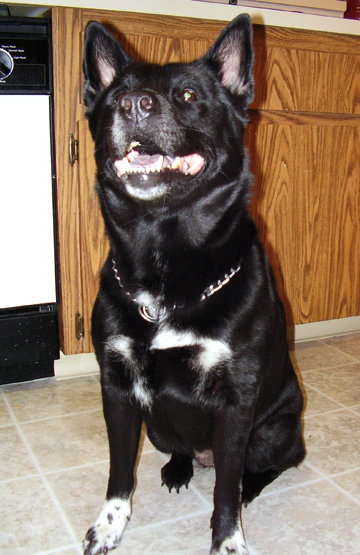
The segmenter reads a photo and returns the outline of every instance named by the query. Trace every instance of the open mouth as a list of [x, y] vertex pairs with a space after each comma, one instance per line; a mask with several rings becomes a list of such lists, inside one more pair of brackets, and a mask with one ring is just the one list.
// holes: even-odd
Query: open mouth
[[123, 159], [114, 161], [114, 165], [119, 178], [130, 174], [143, 174], [160, 173], [164, 171], [176, 171], [182, 174], [194, 176], [199, 173], [203, 166], [205, 161], [203, 157], [196, 153], [181, 157], [180, 156], [172, 157], [165, 155], [140, 153], [136, 148], [142, 146], [137, 142], [133, 142], [128, 145], [127, 153]]

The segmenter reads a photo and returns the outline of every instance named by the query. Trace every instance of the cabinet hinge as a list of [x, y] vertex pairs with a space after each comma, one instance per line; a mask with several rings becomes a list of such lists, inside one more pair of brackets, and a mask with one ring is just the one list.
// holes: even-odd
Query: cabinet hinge
[[76, 332], [76, 336], [78, 340], [79, 340], [84, 337], [84, 319], [79, 312], [76, 312], [75, 318]]
[[78, 159], [78, 144], [79, 146], [78, 140], [75, 139], [73, 134], [70, 134], [69, 139], [69, 161], [71, 165], [74, 165], [75, 163]]

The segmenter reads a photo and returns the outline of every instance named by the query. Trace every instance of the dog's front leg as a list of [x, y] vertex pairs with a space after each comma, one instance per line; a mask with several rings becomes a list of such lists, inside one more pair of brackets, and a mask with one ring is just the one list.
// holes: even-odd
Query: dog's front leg
[[214, 510], [212, 518], [212, 530], [213, 528], [211, 555], [248, 555], [241, 523], [241, 485], [245, 462], [246, 449], [251, 427], [250, 419], [242, 416], [240, 408], [232, 406], [225, 408], [219, 412], [215, 420], [214, 431], [213, 449], [216, 478], [214, 494]]
[[110, 474], [106, 499], [97, 521], [89, 529], [83, 542], [84, 555], [99, 555], [117, 547], [121, 540], [125, 528], [131, 514], [131, 497], [134, 487], [134, 471], [141, 429], [141, 418], [136, 409], [130, 402], [126, 393], [107, 382], [102, 389], [103, 395], [104, 413], [108, 434], [110, 453]]

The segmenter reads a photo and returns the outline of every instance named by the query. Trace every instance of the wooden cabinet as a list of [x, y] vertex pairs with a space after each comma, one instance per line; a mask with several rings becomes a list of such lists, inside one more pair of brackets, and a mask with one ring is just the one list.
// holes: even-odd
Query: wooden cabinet
[[[274, 268], [280, 292], [285, 304], [289, 324], [298, 324], [359, 315], [360, 311], [360, 191], [360, 38], [326, 33], [254, 26], [256, 98], [250, 112], [250, 121], [246, 135], [254, 178], [254, 191], [251, 209]], [[161, 63], [191, 60], [204, 54], [226, 23], [194, 19], [68, 8], [53, 8], [56, 155], [57, 173], [61, 293], [60, 306], [63, 353], [67, 354], [91, 351], [90, 314], [97, 290], [99, 272], [108, 248], [94, 187], [93, 143], [87, 128], [81, 97], [82, 78], [81, 69], [83, 35], [87, 21], [94, 19], [108, 26], [136, 59]], [[71, 165], [69, 161], [69, 137], [71, 133], [78, 142], [78, 161]], [[83, 317], [83, 337], [77, 323]]]

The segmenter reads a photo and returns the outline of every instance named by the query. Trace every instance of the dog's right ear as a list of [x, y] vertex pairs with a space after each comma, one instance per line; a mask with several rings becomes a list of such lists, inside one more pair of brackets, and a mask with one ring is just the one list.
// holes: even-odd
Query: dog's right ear
[[105, 29], [102, 25], [94, 21], [90, 21], [86, 28], [85, 37], [83, 67], [84, 75], [84, 90], [83, 94], [85, 104], [88, 108], [91, 105], [98, 94], [111, 84], [116, 74], [133, 61], [129, 55], [125, 52], [110, 32]]

